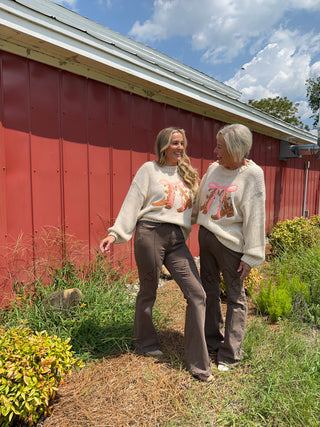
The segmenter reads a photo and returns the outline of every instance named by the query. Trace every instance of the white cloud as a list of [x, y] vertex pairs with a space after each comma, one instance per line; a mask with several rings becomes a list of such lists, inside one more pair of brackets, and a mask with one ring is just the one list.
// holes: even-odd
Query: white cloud
[[206, 11], [212, 9], [211, 3], [215, 3], [216, 0], [201, 0], [201, 8], [192, 0], [154, 0], [154, 11], [152, 17], [143, 23], [136, 21], [128, 34], [142, 42], [150, 42], [165, 40], [175, 36], [192, 36], [192, 34], [198, 31], [202, 21], [207, 19], [207, 15]]
[[98, 0], [98, 4], [104, 6], [106, 6], [109, 10], [112, 6], [112, 1], [110, 0]]
[[[246, 102], [250, 98], [256, 99], [279, 96], [288, 98], [294, 102], [299, 102], [299, 114], [303, 120], [308, 120], [312, 113], [306, 101], [306, 88], [305, 83], [308, 78], [320, 75], [320, 27], [316, 24], [306, 27], [307, 20], [320, 11], [320, 0], [314, 0], [262, 0], [197, 0], [154, 0], [152, 16], [144, 22], [136, 22], [130, 31], [130, 35], [142, 42], [152, 42], [157, 43], [177, 36], [185, 38], [185, 43], [189, 42], [191, 50], [200, 52], [202, 61], [213, 65], [230, 63], [243, 57], [252, 58], [232, 78], [224, 83], [242, 92], [242, 100]], [[299, 16], [311, 11], [313, 15], [304, 15], [305, 21]]]
[[136, 21], [130, 31], [130, 35], [142, 42], [152, 42], [166, 40], [175, 36], [188, 36], [193, 50], [203, 51], [203, 60], [216, 64], [230, 61], [254, 43], [258, 43], [267, 38], [270, 31], [273, 27], [279, 24], [280, 20], [284, 17], [286, 12], [295, 9], [310, 11], [320, 11], [320, 0], [284, 0], [280, 2], [276, 0], [244, 0], [240, 1], [232, 0], [197, 0], [155, 0], [153, 14], [151, 18], [142, 23]]
[[244, 70], [238, 71], [232, 78], [225, 82], [227, 84], [242, 92], [242, 99], [246, 101], [251, 98], [258, 99], [267, 97], [286, 96], [291, 100], [295, 100], [305, 98], [306, 92], [305, 82], [311, 75], [311, 69], [315, 72], [320, 71], [320, 63], [311, 64], [312, 60], [310, 52], [320, 48], [319, 37], [312, 34], [307, 34], [301, 35], [297, 31], [281, 30], [277, 30], [271, 35], [269, 44], [255, 55], [251, 61], [243, 66]]
[[308, 105], [307, 101], [303, 101], [303, 100], [299, 102], [297, 106], [298, 106], [298, 114], [304, 122], [305, 119], [306, 120], [310, 119], [312, 112]]
[[319, 76], [320, 76], [320, 61], [315, 62], [311, 67], [310, 72], [310, 77], [313, 78]]
[[136, 21], [129, 33], [129, 35], [134, 36], [139, 40], [142, 42], [144, 42], [148, 41], [153, 42], [160, 39], [165, 39], [166, 37], [166, 29], [160, 25], [156, 24], [149, 20], [146, 20], [142, 27], [139, 21]]

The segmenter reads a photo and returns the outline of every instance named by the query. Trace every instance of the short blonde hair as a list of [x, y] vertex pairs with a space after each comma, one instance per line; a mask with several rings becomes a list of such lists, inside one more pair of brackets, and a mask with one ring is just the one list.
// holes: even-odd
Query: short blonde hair
[[225, 126], [219, 130], [217, 136], [220, 134], [223, 138], [225, 142], [227, 151], [231, 155], [235, 162], [240, 162], [244, 160], [248, 156], [252, 146], [252, 134], [249, 128], [244, 125], [240, 124], [232, 124]]

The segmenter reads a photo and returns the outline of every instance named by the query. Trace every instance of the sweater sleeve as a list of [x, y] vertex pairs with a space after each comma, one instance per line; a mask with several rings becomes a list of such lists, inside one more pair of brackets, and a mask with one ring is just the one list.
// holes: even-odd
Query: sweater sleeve
[[197, 193], [194, 199], [193, 205], [192, 207], [191, 224], [192, 225], [196, 224], [197, 222], [198, 212], [199, 200], [199, 196], [198, 198], [199, 193]]
[[200, 194], [202, 194], [203, 187], [205, 183], [208, 172], [206, 172], [202, 178], [198, 189], [195, 197], [192, 209], [191, 223], [192, 225], [197, 224], [198, 217], [200, 204]]
[[109, 235], [113, 235], [116, 238], [115, 243], [123, 243], [128, 241], [131, 239], [135, 229], [139, 212], [144, 204], [145, 196], [147, 190], [146, 186], [148, 181], [143, 166], [138, 171], [132, 182], [128, 192], [125, 198], [115, 222], [113, 226], [108, 229]]
[[246, 263], [251, 267], [257, 266], [265, 261], [265, 243], [266, 245], [265, 236], [265, 188], [263, 172], [261, 168], [259, 175], [256, 178], [254, 191], [251, 194], [250, 198], [246, 199], [242, 209], [243, 215], [243, 229], [244, 243], [242, 261]]

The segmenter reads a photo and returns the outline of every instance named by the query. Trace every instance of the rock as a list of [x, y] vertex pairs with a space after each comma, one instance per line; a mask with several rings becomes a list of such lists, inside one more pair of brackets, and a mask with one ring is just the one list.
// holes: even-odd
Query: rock
[[70, 289], [62, 290], [58, 290], [49, 295], [44, 301], [43, 303], [46, 308], [51, 308], [51, 309], [63, 311], [64, 310], [68, 310], [74, 307], [80, 303], [83, 298], [82, 292], [77, 288], [72, 288]]
[[171, 280], [171, 275], [165, 266], [163, 264], [161, 271], [160, 278], [163, 279], [167, 280]]

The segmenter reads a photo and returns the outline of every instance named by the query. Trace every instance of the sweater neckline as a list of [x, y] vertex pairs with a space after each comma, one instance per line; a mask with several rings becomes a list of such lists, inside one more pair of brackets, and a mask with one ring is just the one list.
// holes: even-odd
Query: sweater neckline
[[232, 175], [234, 174], [235, 175], [239, 173], [240, 173], [245, 170], [253, 164], [252, 160], [250, 158], [247, 163], [244, 165], [243, 165], [236, 169], [230, 169], [226, 168], [218, 163], [217, 162], [217, 166], [220, 166], [223, 170], [226, 173]]
[[176, 171], [178, 166], [177, 165], [171, 166], [166, 165], [162, 166], [159, 166], [157, 162], [155, 161], [154, 161], [155, 163], [161, 170], [169, 172], [173, 172]]

